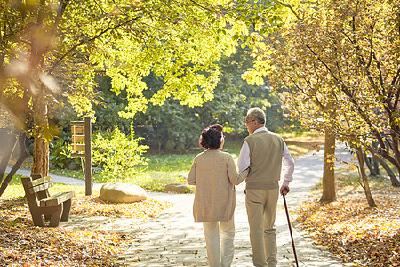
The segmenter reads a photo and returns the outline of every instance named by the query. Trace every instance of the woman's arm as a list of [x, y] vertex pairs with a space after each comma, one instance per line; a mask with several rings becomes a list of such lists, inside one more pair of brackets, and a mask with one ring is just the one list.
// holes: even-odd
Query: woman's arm
[[246, 169], [239, 173], [237, 181], [237, 185], [243, 182], [247, 177], [250, 170], [250, 168], [246, 168]]
[[232, 156], [229, 155], [228, 158], [228, 176], [230, 183], [234, 184], [232, 185], [237, 185], [238, 183], [238, 174], [237, 170], [236, 165], [232, 157]]
[[194, 160], [189, 173], [188, 176], [188, 184], [191, 185], [196, 185], [196, 160]]

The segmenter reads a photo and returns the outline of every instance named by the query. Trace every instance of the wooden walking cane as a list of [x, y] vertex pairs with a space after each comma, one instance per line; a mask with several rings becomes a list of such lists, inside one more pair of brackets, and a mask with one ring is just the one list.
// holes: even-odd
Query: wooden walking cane
[[289, 214], [285, 197], [285, 196], [283, 193], [284, 205], [285, 211], [288, 223], [291, 239], [293, 252], [294, 254], [296, 265], [298, 267], [299, 267], [299, 265], [296, 252], [293, 236], [291, 223], [290, 221]]

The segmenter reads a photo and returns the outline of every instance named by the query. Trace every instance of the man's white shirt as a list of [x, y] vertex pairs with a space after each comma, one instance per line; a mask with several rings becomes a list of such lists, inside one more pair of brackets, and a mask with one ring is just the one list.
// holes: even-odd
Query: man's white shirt
[[[284, 144], [284, 148], [282, 156], [283, 160], [284, 181], [283, 184], [284, 185], [288, 186], [289, 184], [293, 179], [294, 165], [294, 161], [286, 145], [287, 144]], [[240, 151], [240, 152], [238, 160], [238, 166], [240, 174], [242, 172], [250, 166], [250, 149], [248, 144], [245, 140]], [[264, 131], [268, 132], [268, 129], [265, 127], [261, 127], [257, 129], [256, 129], [253, 134], [256, 133]]]

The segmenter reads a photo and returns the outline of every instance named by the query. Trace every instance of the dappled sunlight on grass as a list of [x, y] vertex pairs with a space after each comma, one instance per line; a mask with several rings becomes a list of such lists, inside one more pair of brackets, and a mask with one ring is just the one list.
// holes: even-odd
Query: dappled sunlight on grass
[[324, 136], [323, 133], [306, 131], [301, 131], [303, 132], [286, 132], [278, 133], [284, 140], [288, 140], [307, 141], [322, 141], [324, 140]]
[[120, 217], [140, 219], [145, 220], [151, 218], [157, 218], [164, 209], [168, 208], [172, 205], [167, 202], [163, 202], [153, 199], [149, 199], [142, 201], [131, 203], [109, 203], [102, 200], [96, 196], [99, 194], [94, 194], [94, 196], [79, 196], [73, 200], [73, 208], [71, 212], [72, 215], [97, 216], [104, 216], [116, 218], [122, 218]]
[[[14, 177], [12, 182], [7, 188], [4, 193], [2, 197], [2, 199], [6, 199], [24, 197], [25, 195], [22, 184], [21, 185], [20, 178], [18, 177]], [[77, 196], [78, 195], [84, 195], [85, 190], [83, 186], [74, 185], [70, 185], [59, 183], [54, 183], [52, 187], [50, 187], [49, 192], [52, 194], [63, 191], [75, 191]]]
[[[148, 154], [148, 165], [143, 171], [139, 172], [125, 173], [124, 178], [116, 181], [136, 184], [147, 190], [164, 192], [165, 185], [173, 183], [186, 183], [185, 177], [188, 173], [195, 156], [203, 150], [196, 149], [189, 152], [180, 154]], [[323, 142], [320, 135], [316, 133], [303, 133], [298, 134], [292, 133], [288, 133], [282, 134], [285, 140], [293, 157], [297, 158], [308, 153], [318, 150], [320, 146]], [[243, 141], [242, 139], [227, 139], [224, 146], [224, 151], [228, 152], [237, 160]], [[83, 179], [83, 175], [82, 170], [68, 170], [52, 169], [51, 172], [57, 174], [76, 178]], [[95, 182], [115, 182], [116, 180], [105, 176], [101, 173], [95, 172], [93, 176]]]
[[312, 132], [304, 132], [302, 133], [286, 133], [282, 134], [282, 136], [289, 149], [290, 152], [294, 158], [298, 158], [303, 155], [313, 152], [318, 152], [324, 144], [324, 136], [318, 133]]
[[188, 167], [190, 167], [196, 154], [191, 153], [189, 154], [175, 154], [155, 155], [151, 155], [147, 158], [149, 158], [149, 163], [146, 171], [144, 171], [148, 173], [157, 172], [184, 172], [188, 171]]
[[287, 146], [289, 147], [288, 148], [292, 157], [296, 158], [300, 158], [299, 157], [306, 154], [314, 149], [313, 147], [311, 148], [301, 147], [295, 144], [291, 144]]
[[150, 191], [154, 191], [163, 192], [165, 187], [165, 185], [173, 183], [181, 183], [185, 184], [187, 182], [184, 176], [189, 171], [181, 171], [183, 172], [178, 171], [166, 172], [156, 171], [147, 172], [138, 174], [133, 177], [130, 177], [125, 180], [125, 182], [137, 184], [145, 189]]

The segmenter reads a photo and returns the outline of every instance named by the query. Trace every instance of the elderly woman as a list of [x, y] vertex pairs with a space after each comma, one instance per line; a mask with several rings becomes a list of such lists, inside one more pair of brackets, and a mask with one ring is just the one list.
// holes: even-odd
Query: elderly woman
[[204, 129], [200, 137], [199, 143], [205, 150], [196, 156], [188, 176], [188, 184], [196, 186], [196, 190], [193, 211], [194, 218], [196, 222], [203, 222], [208, 261], [209, 265], [213, 267], [226, 267], [231, 265], [234, 254], [234, 238], [235, 234], [234, 217], [234, 212], [236, 204], [236, 196], [235, 185], [240, 182], [234, 161], [231, 155], [225, 152], [221, 151], [224, 141], [221, 125], [213, 125]]

